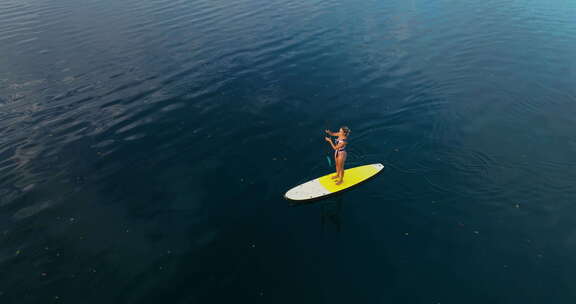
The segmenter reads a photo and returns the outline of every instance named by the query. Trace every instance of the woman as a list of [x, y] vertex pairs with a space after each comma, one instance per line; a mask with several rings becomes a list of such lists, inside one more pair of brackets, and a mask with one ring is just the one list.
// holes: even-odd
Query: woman
[[325, 139], [332, 147], [335, 151], [336, 175], [331, 177], [333, 179], [337, 179], [336, 186], [342, 184], [344, 175], [344, 164], [346, 160], [347, 154], [345, 149], [347, 144], [347, 138], [350, 133], [350, 129], [346, 126], [344, 126], [339, 129], [339, 132], [332, 132], [329, 130], [325, 130], [326, 133], [331, 136], [337, 136], [336, 144], [333, 143], [330, 137], [325, 137]]

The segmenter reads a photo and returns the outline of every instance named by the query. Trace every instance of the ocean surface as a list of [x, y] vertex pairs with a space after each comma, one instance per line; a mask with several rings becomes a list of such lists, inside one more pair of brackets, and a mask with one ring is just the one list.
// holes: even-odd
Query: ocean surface
[[[54, 303], [414, 303], [423, 304], [576, 303], [576, 2], [567, 0], [234, 0], [1, 0], [0, 5], [0, 304]], [[351, 128], [347, 167], [379, 162], [385, 165], [383, 174], [345, 194], [310, 204], [291, 205], [282, 197], [289, 188], [334, 170], [327, 158], [332, 155], [324, 139], [324, 129], [336, 130], [344, 124]]]

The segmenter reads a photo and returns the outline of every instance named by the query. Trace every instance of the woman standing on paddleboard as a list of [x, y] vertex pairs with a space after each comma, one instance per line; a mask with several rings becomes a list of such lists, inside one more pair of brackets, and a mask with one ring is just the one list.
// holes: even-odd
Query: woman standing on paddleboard
[[333, 143], [330, 137], [325, 137], [325, 139], [331, 146], [335, 151], [336, 175], [331, 177], [333, 179], [337, 179], [335, 184], [339, 185], [343, 182], [344, 174], [344, 164], [346, 160], [347, 154], [346, 149], [348, 135], [350, 134], [350, 129], [346, 126], [342, 126], [338, 132], [332, 132], [329, 130], [325, 130], [326, 133], [331, 136], [337, 136], [336, 144]]

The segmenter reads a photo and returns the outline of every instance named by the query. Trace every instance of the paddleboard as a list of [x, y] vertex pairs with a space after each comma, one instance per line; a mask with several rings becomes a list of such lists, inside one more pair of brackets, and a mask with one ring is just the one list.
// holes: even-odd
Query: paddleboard
[[342, 191], [355, 186], [369, 179], [379, 173], [384, 167], [381, 163], [377, 163], [375, 164], [364, 165], [345, 170], [343, 182], [339, 185], [335, 185], [335, 180], [331, 178], [336, 172], [320, 177], [297, 186], [287, 191], [285, 195], [285, 198], [296, 201], [304, 201], [316, 199]]

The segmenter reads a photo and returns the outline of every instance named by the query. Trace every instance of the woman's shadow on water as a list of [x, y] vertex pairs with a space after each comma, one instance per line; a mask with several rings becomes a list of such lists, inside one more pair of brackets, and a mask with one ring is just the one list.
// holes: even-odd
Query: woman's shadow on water
[[331, 227], [335, 229], [337, 233], [341, 232], [342, 224], [342, 219], [341, 215], [343, 202], [344, 201], [343, 194], [331, 199], [328, 199], [321, 204], [321, 220], [322, 230], [325, 232], [331, 229]]
[[290, 204], [290, 206], [294, 207], [316, 205], [320, 205], [321, 214], [321, 221], [322, 231], [326, 232], [331, 231], [341, 232], [342, 224], [342, 208], [344, 201], [344, 193], [328, 198], [311, 202], [299, 203], [294, 204]]

